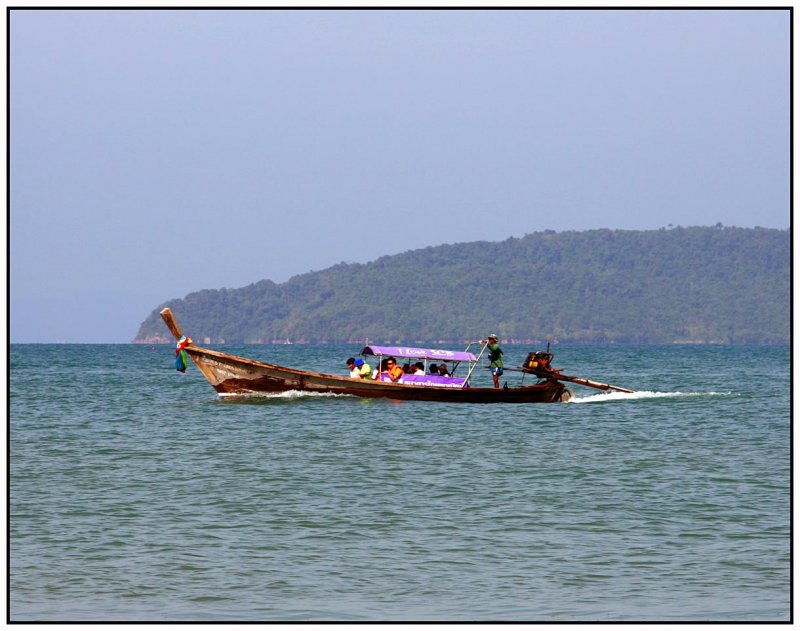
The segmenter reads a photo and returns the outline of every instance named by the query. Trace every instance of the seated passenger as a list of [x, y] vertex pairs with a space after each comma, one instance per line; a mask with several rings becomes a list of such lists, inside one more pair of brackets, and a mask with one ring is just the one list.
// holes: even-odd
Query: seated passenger
[[360, 378], [359, 372], [355, 364], [355, 358], [351, 357], [346, 360], [346, 364], [349, 370], [349, 376], [352, 378]]
[[358, 372], [358, 377], [362, 379], [372, 379], [372, 370], [369, 364], [359, 357], [355, 359], [355, 367]]
[[402, 366], [402, 370], [404, 374], [410, 374], [413, 372], [410, 363], [406, 363]]
[[398, 366], [394, 357], [389, 357], [383, 362], [381, 362], [381, 368], [376, 377], [376, 379], [380, 379], [382, 374], [386, 374], [392, 382], [398, 382], [403, 376], [403, 372], [402, 367]]
[[444, 363], [441, 363], [438, 368], [438, 372], [439, 376], [448, 377], [452, 376], [451, 375], [451, 374]]
[[396, 362], [395, 358], [391, 357], [388, 358], [386, 363], [390, 379], [395, 382], [399, 381], [403, 376], [403, 369]]
[[429, 374], [432, 375], [438, 375], [438, 368], [437, 364], [433, 363], [430, 365]]
[[424, 363], [422, 362], [418, 362], [414, 364], [412, 374], [417, 375], [424, 375], [425, 373], [424, 367]]

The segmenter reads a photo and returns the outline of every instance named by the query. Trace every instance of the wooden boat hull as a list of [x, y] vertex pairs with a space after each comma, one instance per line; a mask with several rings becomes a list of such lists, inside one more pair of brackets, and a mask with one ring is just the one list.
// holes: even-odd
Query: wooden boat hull
[[384, 398], [400, 400], [477, 403], [549, 403], [561, 401], [566, 389], [559, 381], [549, 381], [529, 386], [496, 389], [492, 388], [459, 388], [428, 386], [418, 386], [357, 379], [284, 367], [226, 354], [221, 352], [190, 345], [185, 350], [217, 392], [223, 395], [259, 395], [292, 391], [326, 393], [372, 398]]
[[227, 354], [193, 345], [189, 339], [184, 337], [170, 310], [167, 306], [161, 312], [161, 316], [175, 338], [214, 388], [221, 395], [260, 395], [293, 391], [348, 395], [367, 398], [468, 403], [548, 403], [561, 401], [568, 391], [562, 383], [551, 379], [535, 385], [511, 388], [469, 388], [404, 384], [358, 379], [289, 368]]

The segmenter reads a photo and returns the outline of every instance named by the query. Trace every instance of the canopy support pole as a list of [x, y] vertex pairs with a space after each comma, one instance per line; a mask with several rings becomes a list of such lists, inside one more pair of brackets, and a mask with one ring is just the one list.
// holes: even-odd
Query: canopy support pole
[[471, 375], [478, 364], [485, 350], [488, 345], [488, 339], [482, 346], [481, 350], [474, 363], [472, 363], [464, 382], [464, 386], [461, 388], [465, 388], [468, 386]]

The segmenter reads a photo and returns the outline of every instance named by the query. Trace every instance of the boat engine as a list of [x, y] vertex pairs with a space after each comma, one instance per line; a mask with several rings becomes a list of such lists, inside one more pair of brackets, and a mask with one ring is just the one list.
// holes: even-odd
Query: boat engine
[[551, 365], [553, 354], [547, 351], [536, 351], [528, 354], [528, 355], [522, 367], [528, 371], [537, 373], [542, 372], [553, 372]]
[[552, 380], [558, 380], [560, 377], [560, 369], [553, 368], [552, 363], [554, 355], [549, 351], [549, 343], [546, 351], [535, 351], [529, 353], [520, 369], [523, 372], [535, 375], [541, 379]]

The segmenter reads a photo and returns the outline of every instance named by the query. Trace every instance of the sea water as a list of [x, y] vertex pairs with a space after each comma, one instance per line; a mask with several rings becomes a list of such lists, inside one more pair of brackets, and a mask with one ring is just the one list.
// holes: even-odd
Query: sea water
[[[555, 346], [555, 365], [572, 374], [635, 389], [635, 395], [572, 386], [576, 397], [568, 404], [484, 405], [402, 402], [292, 393], [259, 399], [220, 399], [192, 364], [185, 375], [175, 371], [173, 348], [129, 345], [12, 345], [10, 352], [10, 620], [15, 621], [783, 621], [790, 620], [790, 356], [789, 347]], [[345, 375], [344, 359], [360, 350], [352, 347], [287, 345], [219, 348], [265, 361]], [[520, 365], [530, 348], [505, 346], [506, 366]], [[510, 371], [503, 377], [513, 386], [520, 376]], [[485, 368], [477, 379], [491, 383]]]

